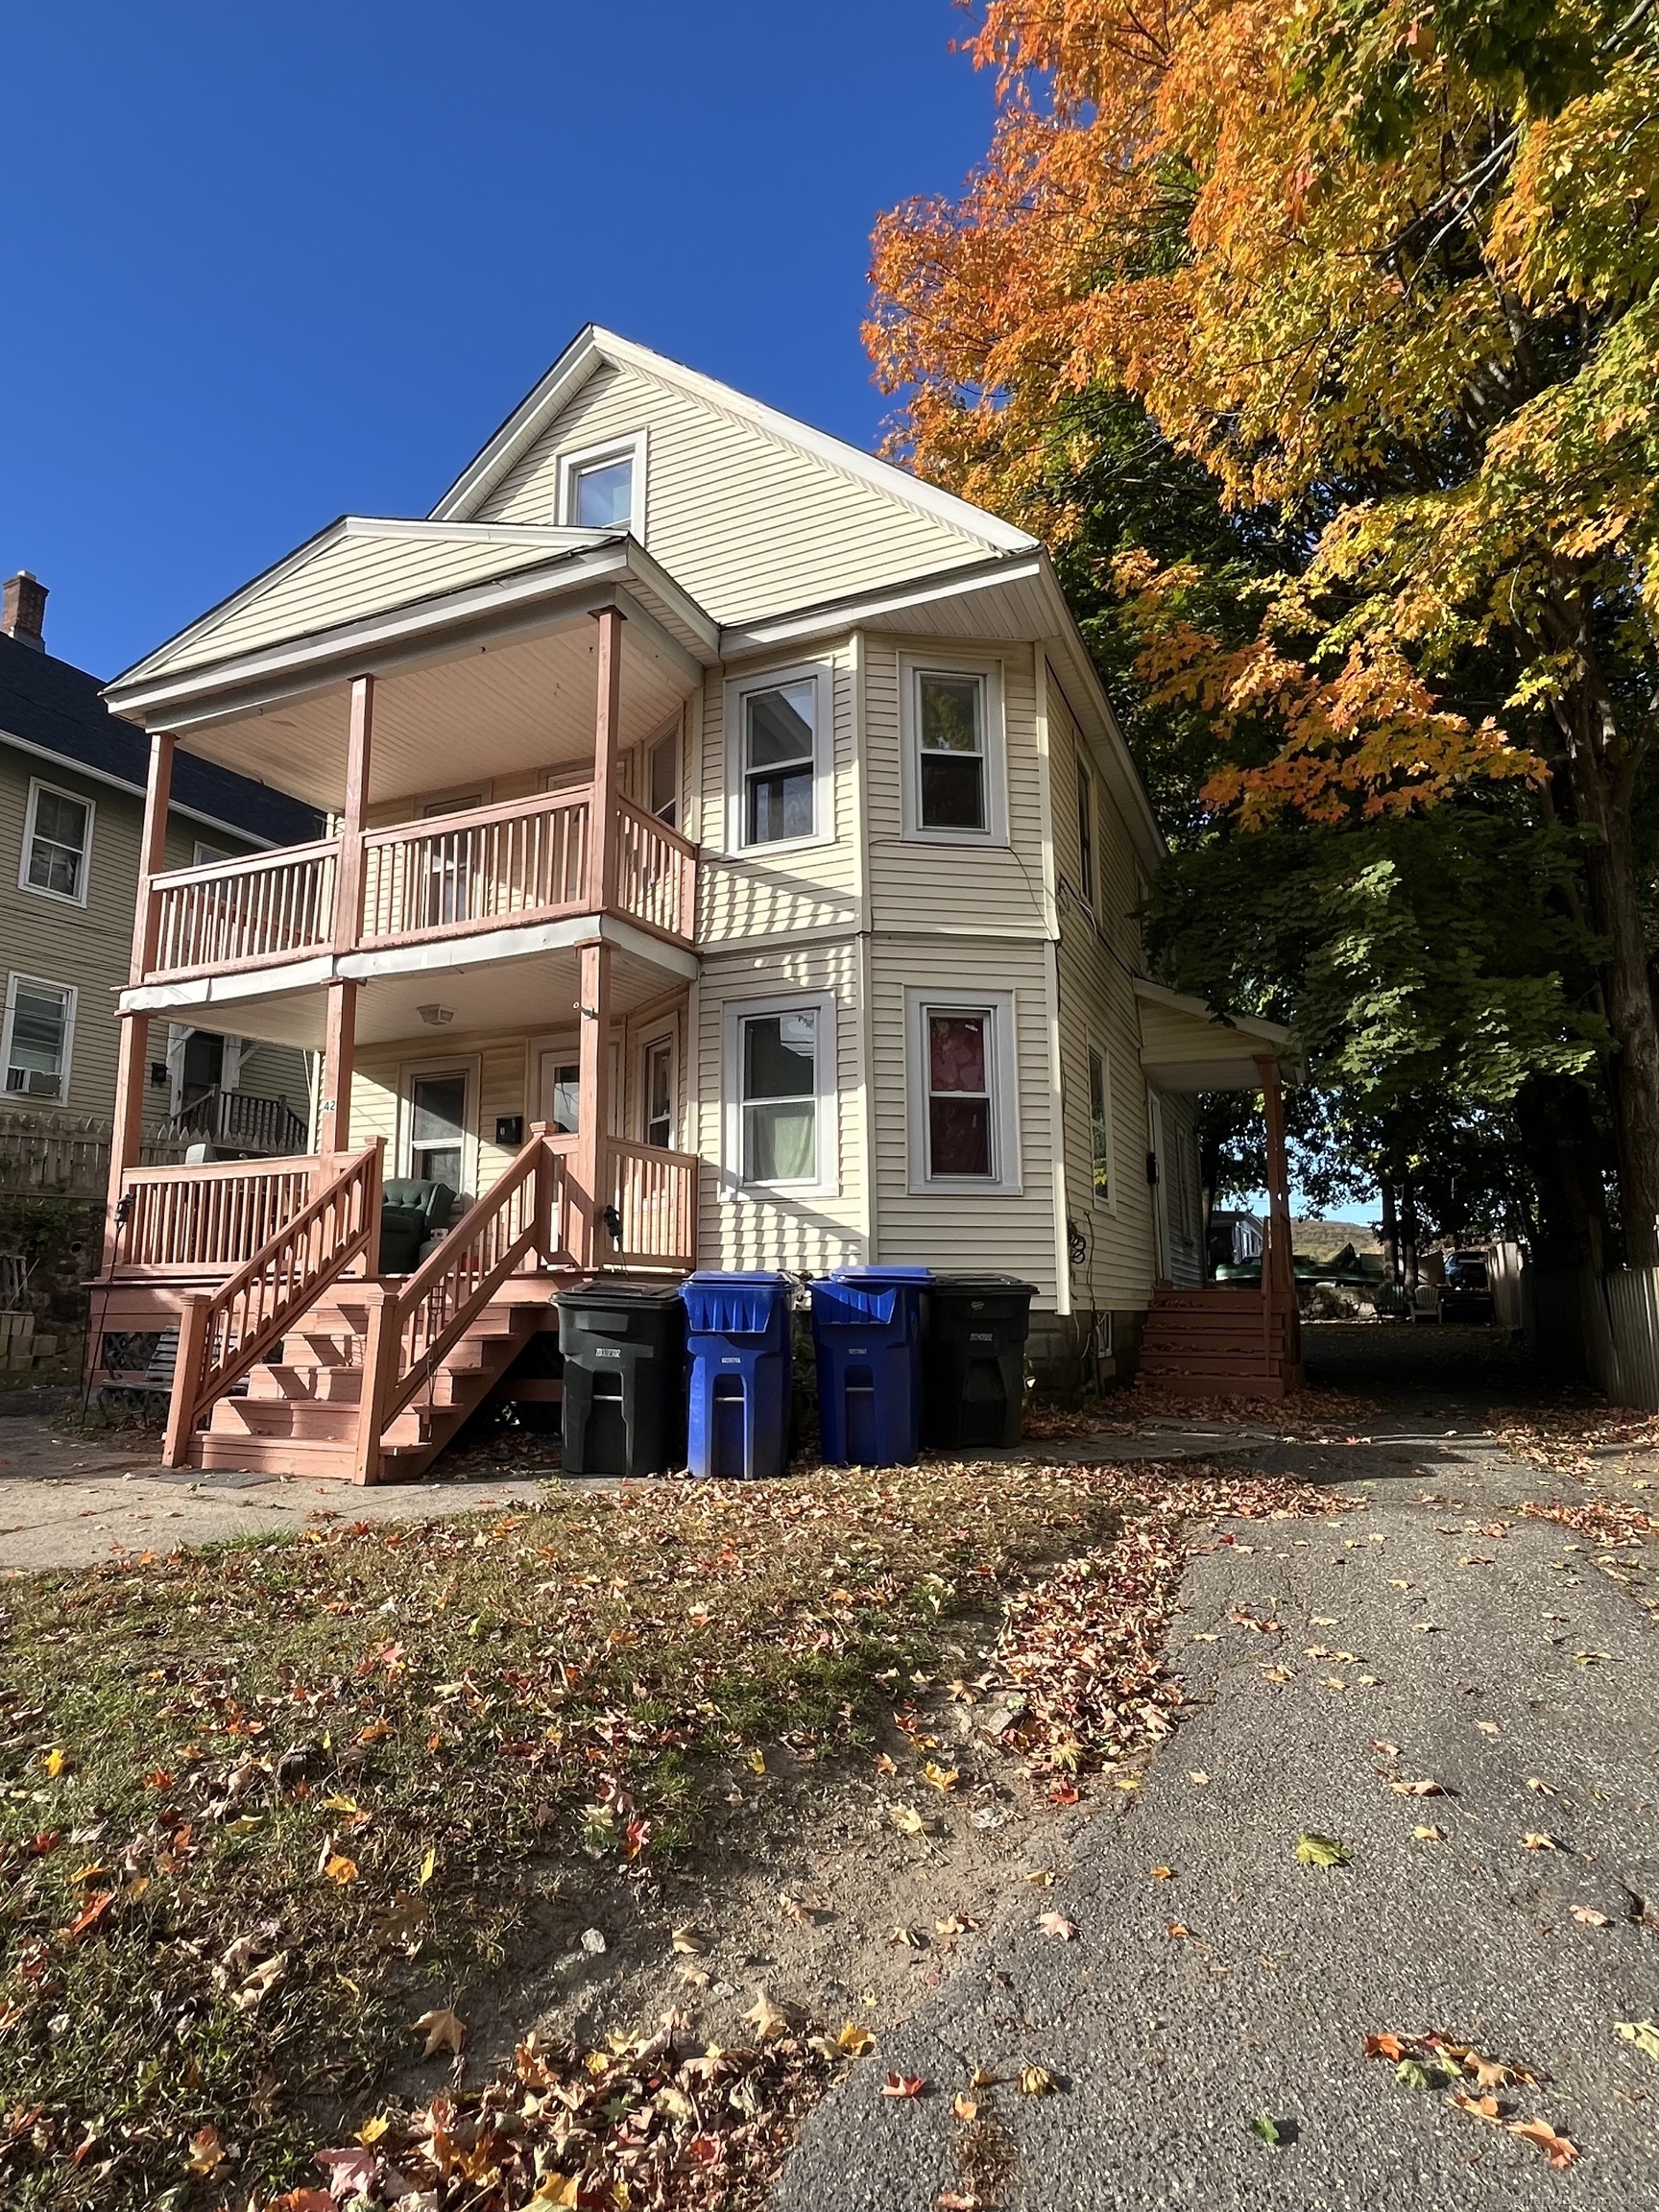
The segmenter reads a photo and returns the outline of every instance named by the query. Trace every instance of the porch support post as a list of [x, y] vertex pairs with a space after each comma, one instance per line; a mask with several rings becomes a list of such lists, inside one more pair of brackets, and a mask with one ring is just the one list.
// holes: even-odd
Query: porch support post
[[574, 1159], [575, 1249], [579, 1266], [589, 1271], [603, 1264], [610, 1243], [601, 1217], [609, 1198], [606, 1170], [609, 1165], [610, 986], [611, 947], [601, 941], [581, 946], [578, 1134]]
[[350, 1093], [353, 1076], [358, 981], [336, 977], [327, 984], [324, 1058], [319, 1096], [318, 1148], [323, 1164], [320, 1173], [326, 1178], [332, 1157], [350, 1148]]
[[589, 904], [594, 912], [605, 912], [614, 904], [616, 880], [616, 826], [613, 816], [618, 787], [617, 769], [622, 616], [619, 608], [608, 607], [594, 612], [598, 632], [596, 658], [597, 689], [594, 767], [589, 863]]
[[1256, 1062], [1261, 1079], [1265, 1124], [1268, 1206], [1268, 1246], [1263, 1273], [1263, 1286], [1271, 1316], [1274, 1307], [1283, 1317], [1282, 1343], [1287, 1387], [1297, 1387], [1300, 1381], [1300, 1336], [1294, 1273], [1286, 1140], [1282, 1082], [1277, 1059], [1264, 1055]]
[[336, 878], [333, 945], [337, 952], [352, 950], [360, 937], [364, 865], [363, 832], [370, 780], [375, 678], [362, 674], [351, 685], [345, 797]]
[[[126, 1173], [140, 1161], [142, 1144], [143, 1116], [151, 1022], [148, 1014], [122, 1014], [119, 1018], [119, 1039], [101, 1273], [108, 1276], [114, 1265], [118, 1240], [117, 1214]], [[176, 740], [172, 732], [152, 733], [141, 839], [130, 978], [138, 985], [154, 966], [157, 950], [159, 915], [152, 879], [163, 870]], [[88, 1346], [89, 1358], [96, 1359], [98, 1347]]]

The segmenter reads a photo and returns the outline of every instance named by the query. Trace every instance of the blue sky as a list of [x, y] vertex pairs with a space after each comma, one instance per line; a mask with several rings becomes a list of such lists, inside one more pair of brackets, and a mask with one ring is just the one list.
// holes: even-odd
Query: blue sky
[[878, 209], [913, 192], [953, 188], [988, 141], [992, 85], [949, 49], [964, 19], [946, 0], [840, 0], [829, 11], [780, 0], [469, 1], [469, 5], [165, 0], [146, 8], [85, 0], [7, 7], [0, 34], [0, 122], [8, 246], [0, 330], [0, 574], [32, 567], [52, 589], [47, 637], [54, 652], [111, 675], [340, 512], [421, 514], [584, 322], [603, 323], [863, 445], [876, 442], [884, 409], [858, 340], [871, 225]]

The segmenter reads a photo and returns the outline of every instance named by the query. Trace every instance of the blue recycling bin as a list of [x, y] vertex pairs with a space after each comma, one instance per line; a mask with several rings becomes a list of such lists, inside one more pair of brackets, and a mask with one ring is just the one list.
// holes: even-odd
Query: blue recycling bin
[[921, 1301], [932, 1272], [925, 1267], [871, 1267], [842, 1269], [811, 1285], [813, 1333], [816, 1354], [823, 1458], [830, 1464], [908, 1465], [919, 1455], [921, 1420]]
[[692, 1475], [721, 1479], [756, 1479], [781, 1475], [787, 1465], [791, 1386], [790, 1281], [781, 1273], [698, 1271], [682, 1284], [679, 1293], [685, 1308], [688, 1412], [688, 1466]]

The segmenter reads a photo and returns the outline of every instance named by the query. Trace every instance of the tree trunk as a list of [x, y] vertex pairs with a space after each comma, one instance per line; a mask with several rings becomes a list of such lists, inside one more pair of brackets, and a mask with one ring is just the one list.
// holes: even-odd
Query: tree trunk
[[1398, 1288], [1401, 1279], [1398, 1213], [1393, 1180], [1384, 1174], [1380, 1180], [1382, 1202], [1382, 1217], [1381, 1228], [1389, 1282]]
[[1565, 742], [1569, 787], [1575, 817], [1592, 837], [1586, 860], [1595, 926], [1607, 945], [1602, 973], [1606, 1018], [1619, 1050], [1609, 1080], [1617, 1146], [1624, 1257], [1628, 1265], [1659, 1265], [1659, 1021], [1655, 1015], [1630, 819], [1641, 752], [1624, 741], [1586, 634], [1581, 598], [1573, 589], [1551, 606], [1555, 641], [1575, 653], [1584, 674], [1553, 703], [1554, 719]]

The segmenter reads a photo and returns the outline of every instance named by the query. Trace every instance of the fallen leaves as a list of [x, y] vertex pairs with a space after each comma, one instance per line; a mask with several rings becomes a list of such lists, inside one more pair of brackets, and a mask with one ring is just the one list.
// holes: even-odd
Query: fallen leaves
[[1313, 1832], [1304, 1831], [1297, 1838], [1294, 1854], [1298, 1863], [1307, 1866], [1329, 1869], [1350, 1864], [1349, 1853], [1341, 1840]]
[[1580, 2153], [1571, 2140], [1537, 2116], [1524, 2122], [1508, 2116], [1503, 2103], [1503, 2092], [1513, 2086], [1537, 2083], [1537, 2075], [1521, 2065], [1485, 2056], [1478, 2048], [1440, 2034], [1405, 2035], [1382, 2032], [1365, 2037], [1364, 2056], [1392, 2062], [1399, 2084], [1413, 2090], [1445, 2089], [1450, 2107], [1533, 2143], [1558, 2171], [1570, 2166]]
[[465, 2024], [451, 2008], [435, 2007], [410, 2024], [411, 2032], [426, 2036], [421, 2057], [429, 2058], [444, 2051], [457, 2056], [462, 2052], [466, 2032]]
[[1562, 2172], [1570, 2167], [1579, 2155], [1578, 2150], [1566, 2135], [1556, 2131], [1542, 2118], [1534, 2117], [1527, 2122], [1508, 2122], [1508, 2131], [1520, 2138], [1529, 2141], [1542, 2151], [1551, 2168]]
[[1525, 1832], [1522, 1838], [1523, 1847], [1528, 1850], [1544, 1850], [1554, 1851], [1560, 1848], [1556, 1839], [1545, 1832]]
[[1396, 1793], [1411, 1797], [1426, 1797], [1449, 1794], [1444, 1786], [1435, 1780], [1416, 1780], [1389, 1779], [1389, 1788]]
[[326, 1879], [338, 1886], [344, 1887], [358, 1881], [360, 1869], [357, 1863], [344, 1854], [333, 1852], [325, 1857], [321, 1871]]
[[753, 2027], [758, 2040], [763, 2046], [788, 2033], [791, 2026], [787, 2013], [774, 2004], [763, 1987], [756, 1990], [756, 2003], [743, 2016], [744, 2023]]
[[1659, 2062], [1659, 2026], [1650, 2019], [1643, 2021], [1623, 2021], [1614, 2023], [1618, 2035], [1643, 2052], [1655, 2062]]
[[1030, 2065], [1020, 2070], [1015, 2079], [1015, 2084], [1021, 2094], [1035, 2098], [1041, 2098], [1055, 2093], [1057, 2085], [1052, 2076], [1042, 2066]]
[[1051, 1911], [1039, 1918], [1036, 1924], [1039, 1933], [1048, 1939], [1068, 1942], [1075, 1939], [1078, 1934], [1077, 1925], [1059, 1911]]
[[1263, 2110], [1250, 2119], [1247, 2125], [1250, 2132], [1262, 2142], [1273, 2147], [1281, 2147], [1285, 2139], [1285, 2131], [1280, 2122], [1270, 2112]]
[[1571, 1917], [1580, 1925], [1597, 1928], [1605, 1928], [1612, 1925], [1611, 1917], [1594, 1908], [1576, 1903], [1570, 1908]]
[[889, 2073], [880, 2087], [880, 2094], [884, 2097], [899, 2100], [913, 2100], [925, 2095], [929, 2085], [926, 2078], [918, 2076], [907, 2076], [895, 2071]]
[[869, 2055], [877, 2046], [877, 2038], [869, 2030], [849, 2019], [834, 2037], [834, 2045], [840, 2055], [855, 2058]]

